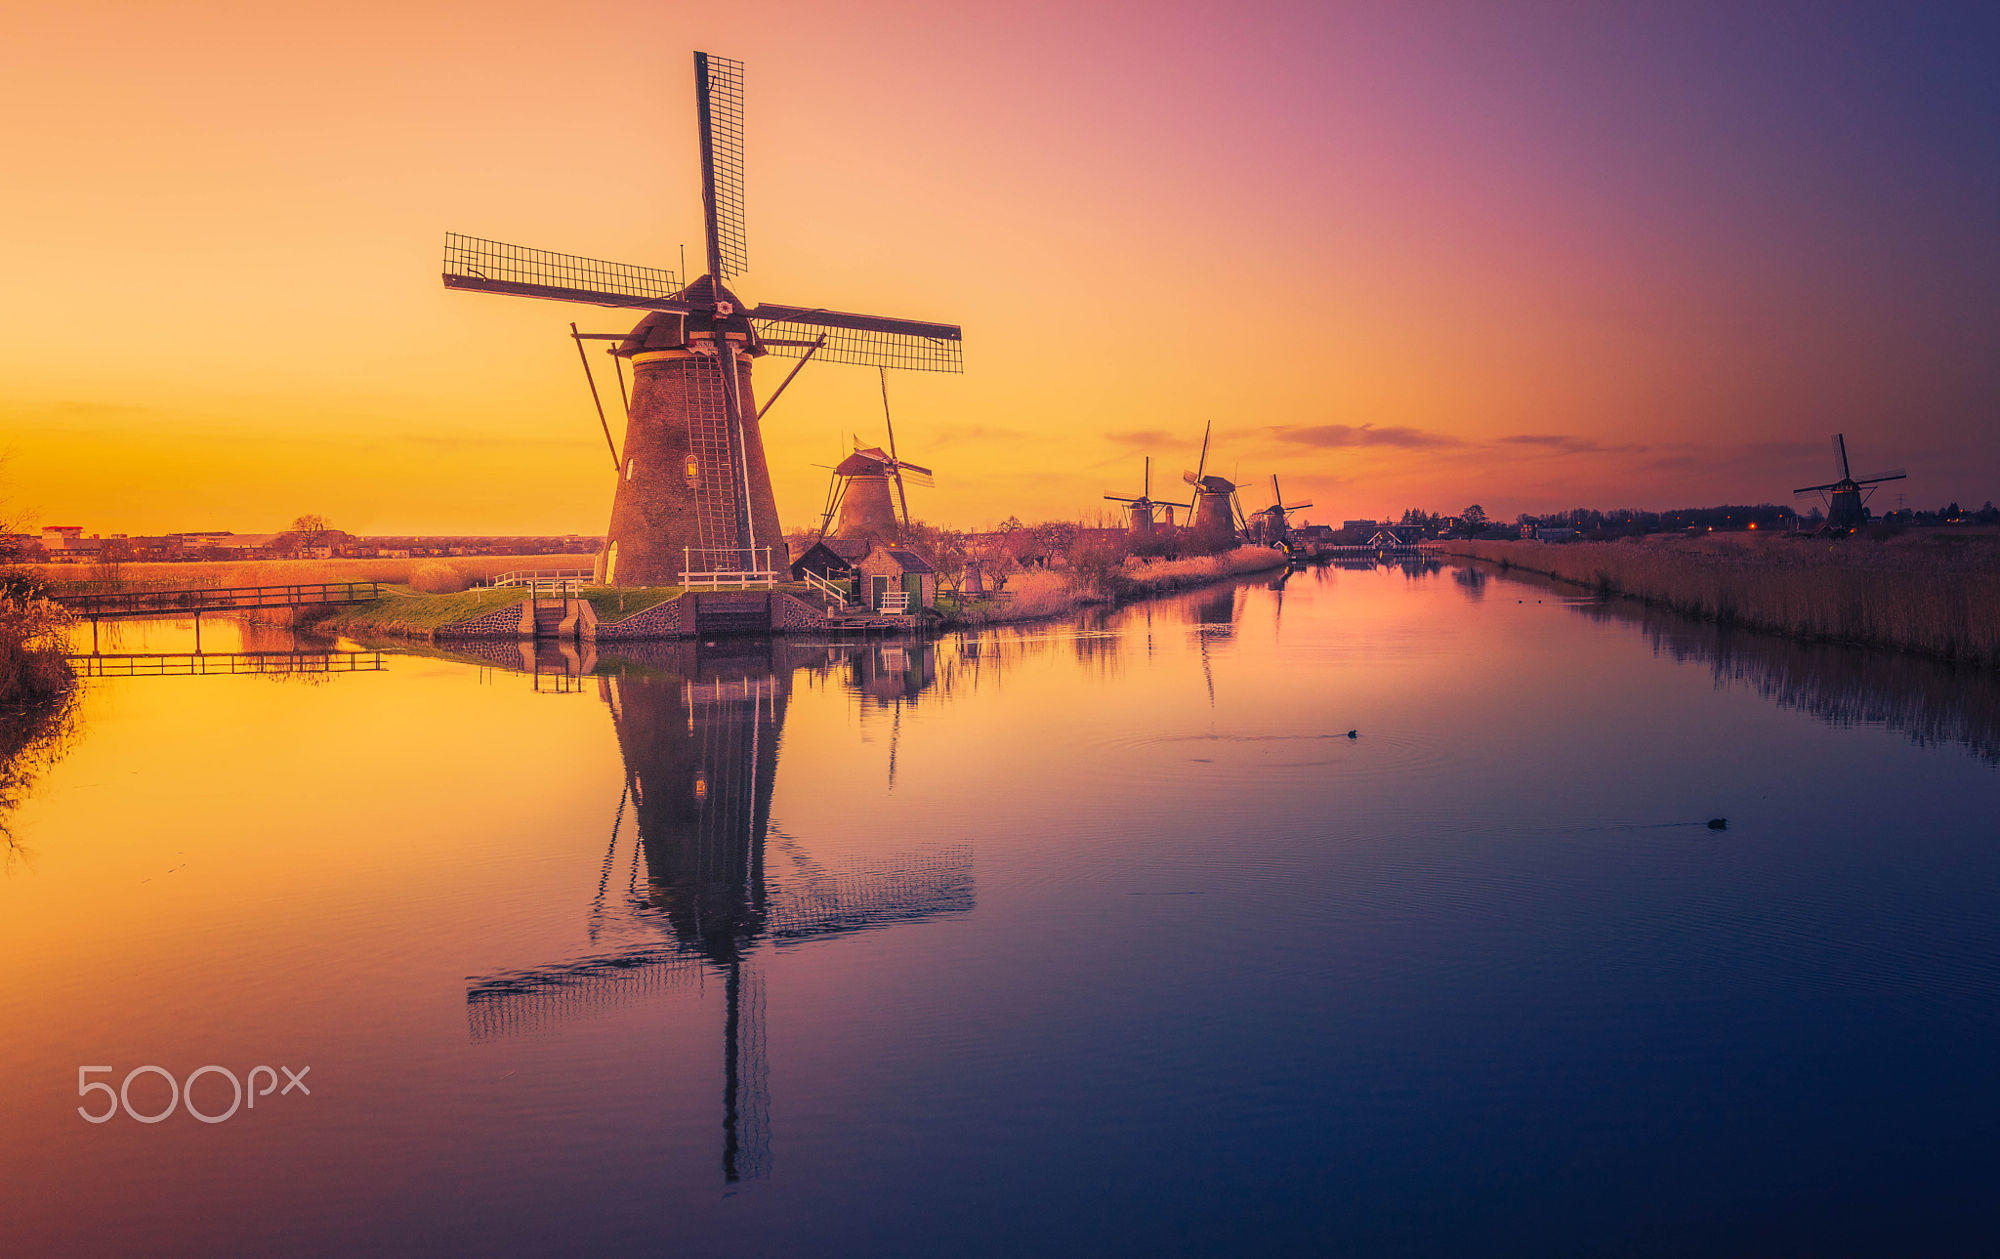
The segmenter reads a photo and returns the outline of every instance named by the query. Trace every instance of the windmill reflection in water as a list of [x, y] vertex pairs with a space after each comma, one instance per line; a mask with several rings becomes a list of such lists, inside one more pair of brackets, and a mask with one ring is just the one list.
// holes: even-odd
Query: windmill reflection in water
[[[471, 978], [466, 989], [470, 1032], [475, 1041], [529, 1032], [718, 976], [724, 986], [722, 1171], [727, 1182], [767, 1175], [770, 1163], [763, 967], [775, 951], [862, 931], [971, 910], [975, 899], [970, 845], [935, 846], [830, 868], [770, 819], [784, 717], [800, 662], [775, 660], [791, 650], [764, 643], [750, 656], [719, 661], [691, 646], [651, 649], [645, 654], [664, 663], [597, 679], [624, 759], [625, 783], [590, 913], [589, 940], [619, 945], [534, 969]], [[837, 653], [856, 683], [877, 673]]]

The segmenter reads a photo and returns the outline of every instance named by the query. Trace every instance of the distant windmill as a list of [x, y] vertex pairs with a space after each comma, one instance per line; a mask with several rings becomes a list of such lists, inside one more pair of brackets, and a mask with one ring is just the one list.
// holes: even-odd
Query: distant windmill
[[1794, 491], [1795, 495], [1819, 493], [1828, 506], [1826, 529], [1839, 532], [1849, 532], [1865, 523], [1868, 517], [1866, 503], [1877, 484], [1906, 478], [1904, 470], [1896, 469], [1873, 477], [1856, 478], [1851, 473], [1843, 434], [1835, 434], [1833, 441], [1836, 467], [1840, 475], [1835, 482], [1801, 488]]
[[1291, 513], [1313, 506], [1311, 502], [1287, 504], [1283, 500], [1277, 475], [1273, 473], [1272, 484], [1274, 500], [1273, 505], [1254, 513], [1256, 521], [1252, 531], [1257, 540], [1267, 545], [1288, 549], [1289, 532], [1288, 518]]
[[1226, 478], [1216, 475], [1205, 475], [1211, 424], [1205, 427], [1197, 469], [1183, 474], [1183, 479], [1195, 489], [1190, 506], [1189, 531], [1194, 537], [1196, 545], [1211, 550], [1222, 550], [1235, 544], [1241, 511], [1236, 499], [1237, 486]]
[[[910, 522], [905, 481], [926, 487], [933, 484], [931, 469], [898, 459], [885, 371], [880, 371], [888, 449], [861, 446], [856, 436], [853, 454], [833, 468], [819, 536], [825, 538], [836, 511], [840, 512], [836, 536], [851, 539], [898, 539], [906, 533]], [[902, 522], [900, 528], [888, 492], [890, 479], [894, 478]]]
[[1129, 530], [1134, 537], [1147, 538], [1153, 537], [1158, 514], [1162, 511], [1167, 513], [1166, 523], [1172, 524], [1172, 506], [1156, 502], [1150, 498], [1150, 456], [1145, 458], [1142, 484], [1142, 495], [1136, 498], [1105, 495], [1106, 501], [1116, 501], [1128, 504]]
[[631, 359], [634, 371], [625, 442], [604, 553], [602, 579], [610, 585], [678, 585], [686, 568], [766, 575], [781, 557], [770, 553], [783, 544], [759, 423], [763, 415], [751, 393], [751, 362], [767, 352], [853, 364], [953, 372], [961, 370], [961, 332], [958, 326], [764, 303], [749, 309], [721, 283], [747, 270], [743, 204], [743, 71], [741, 63], [694, 53], [708, 274], [686, 284], [672, 271], [536, 250], [455, 234], [447, 235], [443, 272], [446, 287], [647, 311], [630, 334], [579, 334], [583, 338], [617, 340], [616, 354]]
[[[822, 515], [821, 539], [831, 530], [837, 537], [896, 539], [902, 537], [909, 521], [906, 498], [903, 494], [905, 483], [928, 487], [933, 484], [933, 470], [901, 460], [879, 447], [862, 447], [857, 440], [851, 455], [832, 467], [827, 498]], [[893, 478], [904, 508], [900, 526], [895, 503], [890, 496], [890, 483]]]

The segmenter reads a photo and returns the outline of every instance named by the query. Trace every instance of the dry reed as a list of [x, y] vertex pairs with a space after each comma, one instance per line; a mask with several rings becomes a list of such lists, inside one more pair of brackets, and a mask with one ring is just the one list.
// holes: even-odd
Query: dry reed
[[2000, 666], [2000, 538], [1986, 533], [1951, 533], [1884, 539], [1811, 540], [1793, 537], [1655, 538], [1604, 543], [1466, 542], [1452, 544], [1455, 553], [1540, 573], [1606, 593], [1625, 595], [1689, 615], [1804, 638], [1910, 650], [1943, 658]]
[[472, 580], [463, 570], [454, 564], [435, 560], [428, 560], [417, 565], [409, 576], [407, 584], [415, 591], [426, 594], [453, 594], [462, 592], [470, 588]]
[[1017, 573], [1008, 580], [1005, 601], [972, 604], [952, 619], [965, 625], [985, 625], [1042, 619], [1062, 615], [1091, 604], [1170, 593], [1279, 567], [1287, 562], [1283, 553], [1267, 547], [1245, 546], [1220, 554], [1146, 563], [1131, 559], [1115, 570], [1109, 583], [1092, 573], [1088, 580], [1069, 570], [1031, 570]]

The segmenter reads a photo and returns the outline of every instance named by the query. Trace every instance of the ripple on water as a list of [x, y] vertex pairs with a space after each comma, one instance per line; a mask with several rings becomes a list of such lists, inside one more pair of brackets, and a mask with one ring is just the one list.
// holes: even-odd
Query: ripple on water
[[1266, 787], [1304, 782], [1408, 775], [1441, 768], [1446, 763], [1440, 741], [1391, 733], [1348, 737], [1346, 732], [1308, 733], [1153, 732], [1117, 730], [1091, 742], [1094, 758], [1106, 779], [1142, 787], [1184, 783], [1196, 775], [1204, 787], [1246, 785]]

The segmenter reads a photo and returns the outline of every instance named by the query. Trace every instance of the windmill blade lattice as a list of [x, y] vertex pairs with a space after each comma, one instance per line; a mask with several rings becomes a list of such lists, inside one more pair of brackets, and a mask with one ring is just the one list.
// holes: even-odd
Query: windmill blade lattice
[[742, 62], [696, 52], [695, 57], [697, 102], [704, 170], [705, 225], [710, 256], [710, 271], [719, 279], [732, 279], [748, 269], [744, 208], [744, 70]]
[[525, 247], [456, 233], [447, 233], [443, 261], [443, 282], [446, 287], [614, 307], [681, 312], [692, 308], [679, 298], [685, 286], [674, 271]]
[[955, 326], [763, 304], [749, 313], [752, 324], [757, 328], [764, 348], [774, 354], [801, 358], [815, 344], [824, 340], [814, 358], [825, 361], [908, 370], [962, 373], [962, 332]]

